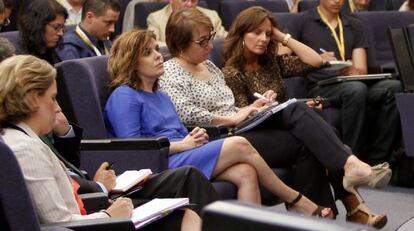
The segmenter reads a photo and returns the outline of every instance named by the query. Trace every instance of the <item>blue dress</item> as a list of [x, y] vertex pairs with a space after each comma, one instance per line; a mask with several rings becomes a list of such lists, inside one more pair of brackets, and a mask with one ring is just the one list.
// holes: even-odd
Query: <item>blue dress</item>
[[[152, 93], [134, 89], [126, 85], [122, 85], [114, 90], [108, 100], [105, 107], [105, 121], [109, 132], [111, 136], [122, 138], [133, 137], [158, 137], [162, 136], [166, 137], [171, 141], [178, 141], [183, 139], [188, 133], [179, 118], [174, 105], [170, 99], [165, 93], [158, 91]], [[194, 166], [203, 172], [206, 177], [210, 179], [220, 153], [223, 142], [223, 139], [212, 141], [200, 147], [185, 151], [173, 154], [169, 156], [169, 168], [174, 168], [187, 165]]]

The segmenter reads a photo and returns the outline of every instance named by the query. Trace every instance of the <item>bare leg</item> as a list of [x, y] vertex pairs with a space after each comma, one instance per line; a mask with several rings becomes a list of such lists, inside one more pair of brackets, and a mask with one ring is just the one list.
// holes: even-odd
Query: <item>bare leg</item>
[[189, 209], [185, 209], [185, 210], [181, 225], [181, 231], [200, 231], [201, 229], [201, 218], [193, 211]]
[[[246, 163], [253, 167], [257, 173], [259, 181], [263, 186], [286, 202], [291, 202], [298, 196], [298, 192], [289, 187], [280, 180], [251, 145], [247, 140], [242, 137], [232, 137], [226, 138], [223, 144], [219, 159], [218, 159], [216, 167], [213, 173], [213, 177], [217, 176], [224, 172], [229, 167], [239, 163]], [[304, 196], [301, 200], [292, 207], [294, 211], [306, 214], [312, 214], [318, 206]]]
[[220, 180], [229, 181], [233, 183], [237, 186], [238, 190], [238, 200], [252, 203], [261, 204], [261, 199], [259, 187], [259, 183], [257, 177], [256, 170], [248, 164], [236, 164], [226, 169], [219, 175], [214, 180]]

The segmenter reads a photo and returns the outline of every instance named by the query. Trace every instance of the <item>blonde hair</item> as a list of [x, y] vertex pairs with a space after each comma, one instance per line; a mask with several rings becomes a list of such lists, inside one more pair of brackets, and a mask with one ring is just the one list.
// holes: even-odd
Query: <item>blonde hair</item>
[[30, 96], [33, 91], [39, 94], [44, 94], [48, 88], [52, 85], [56, 77], [56, 71], [50, 64], [45, 61], [30, 55], [18, 55], [8, 58], [0, 63], [0, 125], [3, 125], [8, 122], [13, 123], [18, 122], [28, 117], [28, 115], [37, 110], [32, 104]]
[[[138, 70], [138, 58], [144, 55], [146, 48], [150, 45], [151, 39], [156, 39], [155, 34], [151, 31], [134, 29], [120, 35], [115, 41], [111, 49], [107, 68], [112, 81], [108, 84], [112, 91], [115, 87], [125, 84], [135, 89], [139, 89], [143, 86], [140, 77], [139, 79]], [[155, 82], [153, 91], [157, 89], [157, 85]]]

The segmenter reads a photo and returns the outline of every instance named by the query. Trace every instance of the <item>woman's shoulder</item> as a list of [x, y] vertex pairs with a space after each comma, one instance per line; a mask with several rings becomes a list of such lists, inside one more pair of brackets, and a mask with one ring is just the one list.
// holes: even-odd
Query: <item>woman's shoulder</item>
[[222, 73], [223, 71], [224, 76], [226, 79], [228, 78], [232, 78], [241, 77], [239, 76], [243, 74], [243, 72], [241, 70], [235, 67], [231, 66], [226, 66], [222, 68]]

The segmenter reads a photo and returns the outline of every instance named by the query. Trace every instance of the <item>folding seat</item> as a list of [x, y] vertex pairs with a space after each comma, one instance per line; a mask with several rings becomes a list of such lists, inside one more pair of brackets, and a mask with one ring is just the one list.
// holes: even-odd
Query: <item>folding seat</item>
[[203, 221], [202, 228], [203, 231], [225, 231], [229, 230], [236, 231], [254, 230], [267, 231], [271, 231], [275, 230], [280, 231], [329, 231], [333, 230], [338, 231], [374, 231], [374, 228], [353, 223], [348, 223], [326, 219], [322, 219], [313, 217], [303, 216], [296, 214], [290, 214], [276, 211], [272, 208], [261, 207], [257, 205], [248, 204], [235, 201], [217, 201], [205, 207], [202, 212], [202, 217]]
[[223, 26], [228, 30], [230, 27], [233, 21], [240, 12], [252, 6], [261, 6], [271, 12], [289, 12], [288, 6], [285, 0], [278, 0], [270, 1], [266, 0], [246, 1], [237, 1], [227, 0], [220, 3], [220, 13], [219, 13], [221, 17], [223, 22]]
[[414, 23], [414, 12], [383, 11], [373, 11], [369, 12], [358, 12], [353, 15], [361, 19], [367, 33], [372, 33], [367, 35], [372, 37], [370, 39], [370, 44], [375, 44], [372, 48], [375, 56], [371, 59], [368, 60], [368, 66], [370, 69], [377, 70], [383, 72], [395, 72], [395, 64], [387, 34], [387, 28], [391, 27], [394, 28], [402, 27]]

